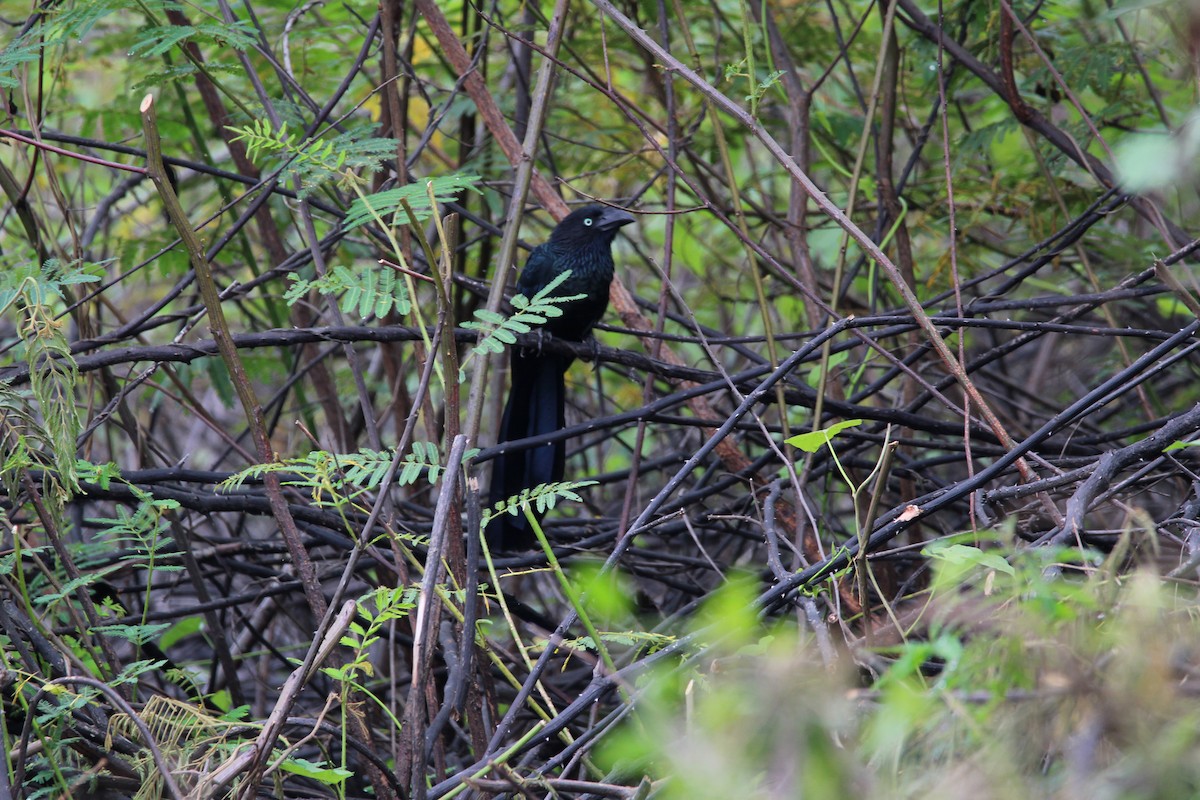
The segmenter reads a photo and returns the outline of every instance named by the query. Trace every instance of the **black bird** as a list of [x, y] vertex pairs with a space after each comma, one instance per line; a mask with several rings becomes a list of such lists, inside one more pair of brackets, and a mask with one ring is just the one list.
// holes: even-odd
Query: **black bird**
[[[614, 269], [611, 245], [620, 227], [635, 221], [634, 217], [625, 211], [601, 205], [588, 205], [569, 214], [553, 230], [548, 241], [532, 250], [515, 288], [526, 297], [532, 297], [558, 275], [569, 270], [571, 275], [553, 291], [555, 296], [585, 296], [559, 306], [564, 314], [547, 320], [541, 328], [556, 337], [578, 342], [586, 339], [607, 308]], [[574, 357], [548, 353], [532, 348], [514, 349], [511, 360], [511, 387], [502, 418], [498, 440], [501, 444], [557, 431], [565, 427], [565, 373]], [[564, 475], [565, 443], [561, 440], [541, 446], [502, 453], [494, 462], [489, 501], [493, 505], [540, 484], [561, 481]], [[494, 550], [507, 551], [529, 549], [536, 539], [523, 511], [516, 516], [504, 514], [492, 521], [487, 530], [488, 545]]]

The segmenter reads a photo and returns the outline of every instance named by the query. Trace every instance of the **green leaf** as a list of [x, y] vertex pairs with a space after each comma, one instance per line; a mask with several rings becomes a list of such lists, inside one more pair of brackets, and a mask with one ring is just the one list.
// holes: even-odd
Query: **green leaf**
[[484, 511], [482, 523], [485, 527], [493, 519], [506, 513], [515, 516], [523, 512], [524, 508], [532, 505], [538, 513], [544, 514], [555, 506], [560, 500], [566, 499], [582, 503], [582, 499], [575, 490], [596, 484], [596, 481], [587, 480], [572, 482], [560, 482], [541, 484], [532, 488], [523, 490], [518, 494], [498, 503], [492, 508]]
[[166, 26], [155, 26], [145, 30], [137, 42], [132, 45], [129, 51], [130, 56], [160, 56], [173, 48], [178, 44], [198, 34], [198, 29], [192, 26], [174, 25]]
[[859, 419], [853, 419], [836, 423], [824, 429], [796, 435], [786, 439], [786, 443], [809, 453], [815, 453], [822, 447], [828, 444], [835, 435], [848, 428], [862, 424], [863, 420]]
[[289, 278], [294, 282], [283, 296], [289, 305], [296, 303], [312, 290], [323, 296], [335, 296], [340, 294], [339, 308], [346, 314], [354, 314], [364, 319], [373, 315], [380, 317], [392, 312], [402, 315], [408, 314], [411, 310], [411, 303], [404, 281], [398, 278], [394, 271], [384, 265], [376, 265], [371, 268], [356, 270], [344, 265], [337, 265], [315, 280], [303, 280], [295, 273], [290, 273]]
[[249, 156], [256, 160], [263, 156], [278, 156], [283, 158], [287, 171], [302, 182], [301, 197], [306, 196], [325, 183], [335, 180], [344, 185], [360, 184], [364, 181], [354, 170], [369, 172], [377, 171], [385, 160], [394, 158], [397, 143], [395, 139], [368, 136], [368, 131], [374, 129], [363, 127], [353, 129], [327, 140], [315, 139], [297, 141], [297, 134], [289, 131], [286, 122], [276, 130], [266, 119], [260, 119], [247, 126], [239, 127], [229, 126], [229, 130], [236, 134], [232, 140], [245, 142]]
[[45, 44], [37, 39], [31, 32], [19, 37], [13, 41], [0, 52], [0, 88], [14, 89], [19, 87], [19, 81], [9, 74], [17, 71], [22, 65], [37, 62]]
[[976, 547], [960, 544], [950, 544], [946, 545], [930, 545], [922, 550], [923, 554], [955, 566], [976, 565], [1010, 575], [1015, 575], [1015, 570], [1003, 557], [995, 553], [984, 551]]
[[204, 627], [204, 618], [198, 615], [185, 618], [173, 624], [161, 636], [158, 643], [162, 649], [167, 650], [185, 638], [194, 634], [200, 633]]
[[135, 644], [143, 644], [155, 640], [158, 635], [170, 627], [170, 623], [157, 623], [144, 625], [121, 625], [117, 624], [111, 625], [95, 626], [89, 629], [96, 633], [126, 640]]
[[533, 326], [544, 324], [548, 319], [560, 317], [563, 313], [561, 305], [586, 296], [581, 294], [554, 297], [553, 292], [570, 277], [571, 271], [567, 270], [559, 274], [530, 299], [518, 294], [511, 301], [516, 312], [510, 317], [504, 318], [493, 312], [476, 311], [476, 320], [463, 323], [464, 328], [485, 332], [484, 337], [472, 348], [475, 354], [503, 352], [503, 346], [515, 343], [517, 335], [531, 331]]
[[377, 217], [387, 224], [397, 226], [411, 224], [401, 202], [406, 200], [416, 216], [415, 223], [420, 223], [432, 216], [433, 210], [431, 206], [428, 186], [432, 186], [433, 193], [438, 202], [447, 202], [464, 190], [481, 193], [477, 185], [481, 179], [478, 175], [453, 174], [420, 181], [356, 199], [347, 210], [342, 226], [347, 230], [375, 221]]
[[[828, 360], [828, 365], [831, 370], [847, 361], [851, 352], [847, 350], [843, 350], [835, 353], [831, 353]], [[815, 389], [820, 383], [822, 375], [821, 371], [817, 370], [811, 370], [806, 378], [806, 382], [811, 387]]]
[[354, 774], [351, 770], [340, 767], [332, 767], [312, 762], [302, 758], [292, 757], [281, 762], [279, 766], [284, 771], [318, 781], [327, 785], [333, 785], [342, 783]]

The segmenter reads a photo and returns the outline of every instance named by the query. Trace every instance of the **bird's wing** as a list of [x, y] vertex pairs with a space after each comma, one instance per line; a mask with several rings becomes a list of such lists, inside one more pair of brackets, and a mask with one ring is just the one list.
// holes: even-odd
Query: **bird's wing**
[[546, 286], [557, 274], [554, 254], [546, 244], [542, 244], [532, 250], [517, 281], [516, 290], [527, 297], [531, 297]]

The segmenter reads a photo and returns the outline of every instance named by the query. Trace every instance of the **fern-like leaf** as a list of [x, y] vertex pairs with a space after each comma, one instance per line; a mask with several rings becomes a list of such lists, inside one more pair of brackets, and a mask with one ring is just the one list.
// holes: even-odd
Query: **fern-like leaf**
[[583, 502], [576, 490], [597, 484], [597, 481], [585, 480], [587, 481], [559, 482], [541, 484], [535, 487], [523, 490], [518, 494], [498, 503], [484, 512], [482, 523], [484, 527], [492, 520], [504, 514], [516, 516], [528, 507], [532, 507], [538, 515], [544, 514], [554, 507], [560, 500], [570, 500], [574, 502]]
[[45, 44], [38, 40], [37, 36], [31, 32], [12, 40], [0, 53], [0, 88], [13, 89], [19, 87], [19, 81], [11, 75], [25, 64], [37, 61]]
[[230, 47], [237, 50], [247, 50], [253, 47], [255, 43], [253, 26], [244, 21], [238, 21], [230, 25], [220, 24], [180, 25], [153, 26], [144, 30], [128, 52], [133, 56], [159, 56], [189, 41], [212, 43], [221, 47]]
[[[30, 389], [40, 415], [40, 422], [34, 412], [19, 414], [15, 421], [28, 422], [36, 433], [33, 439], [2, 439], [15, 449], [3, 452], [6, 466], [15, 455], [20, 462], [39, 460], [52, 466], [46, 478], [56, 500], [64, 500], [78, 489], [76, 473], [76, 440], [81, 429], [81, 422], [74, 396], [79, 373], [54, 305], [66, 299], [65, 287], [98, 280], [99, 265], [77, 262], [63, 264], [56, 259], [50, 259], [40, 265], [28, 262], [0, 269], [0, 312], [15, 306], [19, 315], [19, 330], [25, 344], [25, 358], [30, 368]], [[35, 441], [45, 448], [39, 457], [33, 456], [28, 446]]]
[[[433, 210], [430, 199], [430, 189], [438, 202], [446, 202], [465, 190], [480, 192], [478, 185], [480, 176], [455, 173], [398, 187], [356, 199], [347, 210], [343, 225], [346, 230], [380, 219], [388, 224], [396, 226], [422, 222], [432, 216]], [[410, 221], [401, 201], [407, 201], [417, 219]]]
[[286, 159], [288, 172], [300, 180], [302, 198], [326, 182], [336, 180], [345, 185], [362, 180], [355, 171], [376, 172], [384, 161], [394, 157], [397, 144], [396, 139], [371, 137], [362, 127], [329, 139], [299, 140], [296, 133], [290, 132], [286, 122], [276, 131], [268, 120], [257, 120], [250, 125], [239, 128], [229, 127], [235, 133], [234, 140], [244, 142], [250, 158], [257, 160], [264, 156], [278, 156]]
[[356, 314], [363, 320], [373, 315], [380, 317], [392, 312], [402, 315], [409, 313], [411, 304], [404, 282], [391, 269], [373, 269], [353, 271], [348, 267], [339, 265], [332, 268], [323, 277], [312, 280], [301, 279], [296, 273], [290, 273], [289, 278], [294, 282], [284, 296], [289, 305], [294, 304], [313, 289], [323, 296], [342, 295], [339, 306], [344, 313]]
[[483, 332], [484, 336], [473, 348], [474, 354], [501, 353], [505, 346], [515, 343], [518, 335], [530, 332], [536, 326], [544, 324], [548, 319], [562, 316], [561, 304], [585, 297], [585, 295], [554, 296], [553, 291], [571, 275], [569, 270], [558, 275], [530, 299], [518, 294], [511, 301], [516, 313], [506, 318], [485, 309], [476, 311], [475, 320], [464, 323], [463, 328]]
[[[257, 479], [268, 473], [281, 473], [289, 475], [284, 485], [310, 490], [315, 497], [331, 491], [336, 484], [342, 483], [356, 487], [360, 491], [380, 488], [394, 456], [392, 452], [363, 448], [353, 454], [332, 454], [326, 451], [314, 451], [300, 457], [264, 464], [253, 465], [231, 476], [220, 484], [218, 488], [229, 491], [239, 488], [248, 480]], [[427, 475], [430, 483], [436, 482], [444, 470], [436, 444], [417, 440], [412, 446], [411, 452], [404, 457], [396, 483], [402, 485], [414, 483], [423, 475]], [[471, 449], [462, 456], [464, 462], [478, 453], [478, 449]]]

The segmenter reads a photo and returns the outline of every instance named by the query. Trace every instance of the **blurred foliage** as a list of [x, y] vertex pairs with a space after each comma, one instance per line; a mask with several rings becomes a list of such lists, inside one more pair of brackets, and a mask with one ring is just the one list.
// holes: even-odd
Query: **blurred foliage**
[[745, 602], [717, 602], [692, 635], [711, 644], [688, 655], [685, 668], [667, 665], [638, 680], [636, 715], [602, 749], [612, 775], [649, 773], [663, 798], [905, 797], [920, 798], [1180, 798], [1200, 792], [1200, 698], [1192, 685], [1200, 665], [1199, 598], [1193, 588], [1168, 584], [1150, 570], [1121, 573], [1095, 555], [1085, 564], [1062, 564], [1060, 555], [1076, 561], [1074, 552], [1013, 553], [1011, 569], [937, 567], [931, 591], [910, 599], [914, 614], [897, 645], [873, 646], [861, 639], [828, 661], [813, 638], [781, 620], [758, 627], [745, 617]]

